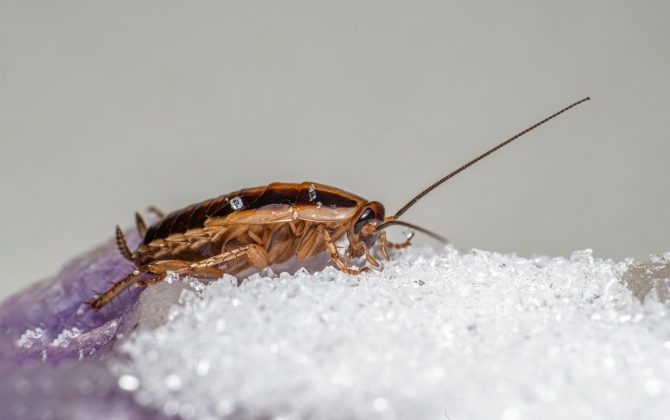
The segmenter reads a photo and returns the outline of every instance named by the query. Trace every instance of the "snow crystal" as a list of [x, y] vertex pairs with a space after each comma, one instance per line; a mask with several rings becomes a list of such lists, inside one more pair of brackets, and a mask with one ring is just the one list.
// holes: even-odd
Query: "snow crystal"
[[[141, 295], [140, 310], [146, 313], [160, 312], [161, 324], [151, 317], [151, 328], [139, 328], [119, 349], [125, 357], [113, 366], [120, 388], [134, 390], [139, 403], [182, 418], [389, 419], [559, 419], [666, 418], [670, 405], [670, 324], [665, 303], [651, 293], [642, 304], [621, 278], [632, 263], [595, 259], [589, 250], [574, 253], [570, 258], [525, 258], [475, 250], [464, 252], [449, 246], [440, 250], [414, 248], [397, 254], [378, 272], [352, 277], [329, 267], [314, 275], [303, 270], [270, 278], [256, 273], [240, 285], [229, 276], [197, 291], [183, 289], [184, 285], [156, 285]], [[165, 311], [151, 311], [150, 306], [161, 299], [144, 298], [148, 294], [170, 293], [174, 303], [167, 321]]]
[[243, 208], [244, 206], [243, 202], [241, 197], [237, 196], [230, 200], [230, 204], [233, 209], [235, 210], [239, 210]]

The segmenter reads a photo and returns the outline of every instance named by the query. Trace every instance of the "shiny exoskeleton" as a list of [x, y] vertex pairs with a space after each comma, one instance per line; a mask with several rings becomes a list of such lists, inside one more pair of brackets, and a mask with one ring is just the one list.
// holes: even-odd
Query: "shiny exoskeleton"
[[[142, 217], [136, 213], [137, 228], [143, 240], [135, 252], [129, 250], [121, 229], [117, 226], [116, 233], [117, 245], [123, 256], [134, 264], [136, 269], [88, 304], [95, 308], [101, 308], [129, 286], [147, 286], [163, 280], [169, 272], [205, 279], [218, 279], [226, 273], [235, 274], [251, 268], [258, 269], [286, 261], [293, 257], [302, 262], [325, 251], [338, 269], [349, 274], [358, 274], [371, 270], [366, 265], [358, 269], [351, 264], [363, 256], [370, 265], [379, 268], [380, 264], [371, 251], [376, 245], [384, 259], [389, 259], [387, 248], [401, 248], [409, 246], [411, 237], [399, 245], [386, 240], [384, 229], [392, 225], [405, 225], [444, 241], [443, 237], [416, 226], [397, 219], [424, 196], [450, 178], [492, 153], [546, 122], [589, 98], [584, 98], [544, 119], [455, 170], [421, 192], [392, 216], [386, 216], [384, 207], [379, 201], [369, 201], [361, 197], [333, 187], [314, 182], [292, 183], [273, 183], [265, 186], [244, 189], [191, 205], [164, 216], [157, 209], [151, 210], [162, 218], [147, 229]], [[342, 256], [334, 243], [345, 237], [349, 245]]]

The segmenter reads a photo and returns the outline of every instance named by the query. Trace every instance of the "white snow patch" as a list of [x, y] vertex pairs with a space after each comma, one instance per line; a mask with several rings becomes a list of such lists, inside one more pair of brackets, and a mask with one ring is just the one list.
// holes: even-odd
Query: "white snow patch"
[[193, 299], [184, 299], [170, 310], [170, 321], [154, 329], [139, 329], [120, 349], [131, 359], [113, 366], [120, 378], [131, 378], [139, 402], [185, 418], [388, 419], [666, 419], [670, 410], [670, 326], [666, 305], [651, 296], [642, 305], [620, 279], [630, 262], [621, 263], [593, 258], [590, 250], [575, 252], [570, 259], [542, 257], [528, 259], [477, 250], [462, 252], [449, 246], [441, 250], [412, 249], [395, 256], [380, 272], [352, 277], [329, 267], [313, 276], [304, 271], [272, 278], [254, 275], [237, 288], [231, 278], [213, 283]]

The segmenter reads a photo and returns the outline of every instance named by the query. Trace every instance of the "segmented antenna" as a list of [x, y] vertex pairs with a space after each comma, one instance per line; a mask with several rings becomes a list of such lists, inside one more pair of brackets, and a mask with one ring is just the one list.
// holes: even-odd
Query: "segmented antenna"
[[517, 139], [522, 136], [572, 108], [586, 101], [590, 100], [590, 97], [586, 97], [570, 105], [551, 115], [529, 127], [491, 149], [472, 160], [440, 179], [413, 198], [392, 216], [393, 220], [397, 219], [422, 198], [436, 188], [454, 176], [481, 160]]

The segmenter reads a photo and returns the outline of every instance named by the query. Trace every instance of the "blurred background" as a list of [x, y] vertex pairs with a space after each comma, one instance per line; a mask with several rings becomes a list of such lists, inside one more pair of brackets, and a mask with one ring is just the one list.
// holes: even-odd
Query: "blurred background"
[[434, 180], [500, 141], [575, 100], [590, 95], [592, 99], [450, 181], [409, 211], [404, 218], [447, 235], [457, 247], [530, 254], [566, 256], [576, 249], [593, 248], [596, 256], [620, 259], [670, 250], [668, 211], [670, 84], [670, 3], [666, 1], [521, 1], [481, 3], [368, 1], [195, 2], [169, 1], [0, 1], [0, 218], [1, 298], [57, 271], [66, 260], [112, 237], [115, 224], [133, 225], [133, 212], [154, 204], [167, 211], [236, 189], [279, 181], [317, 180], [384, 203], [390, 214]]

